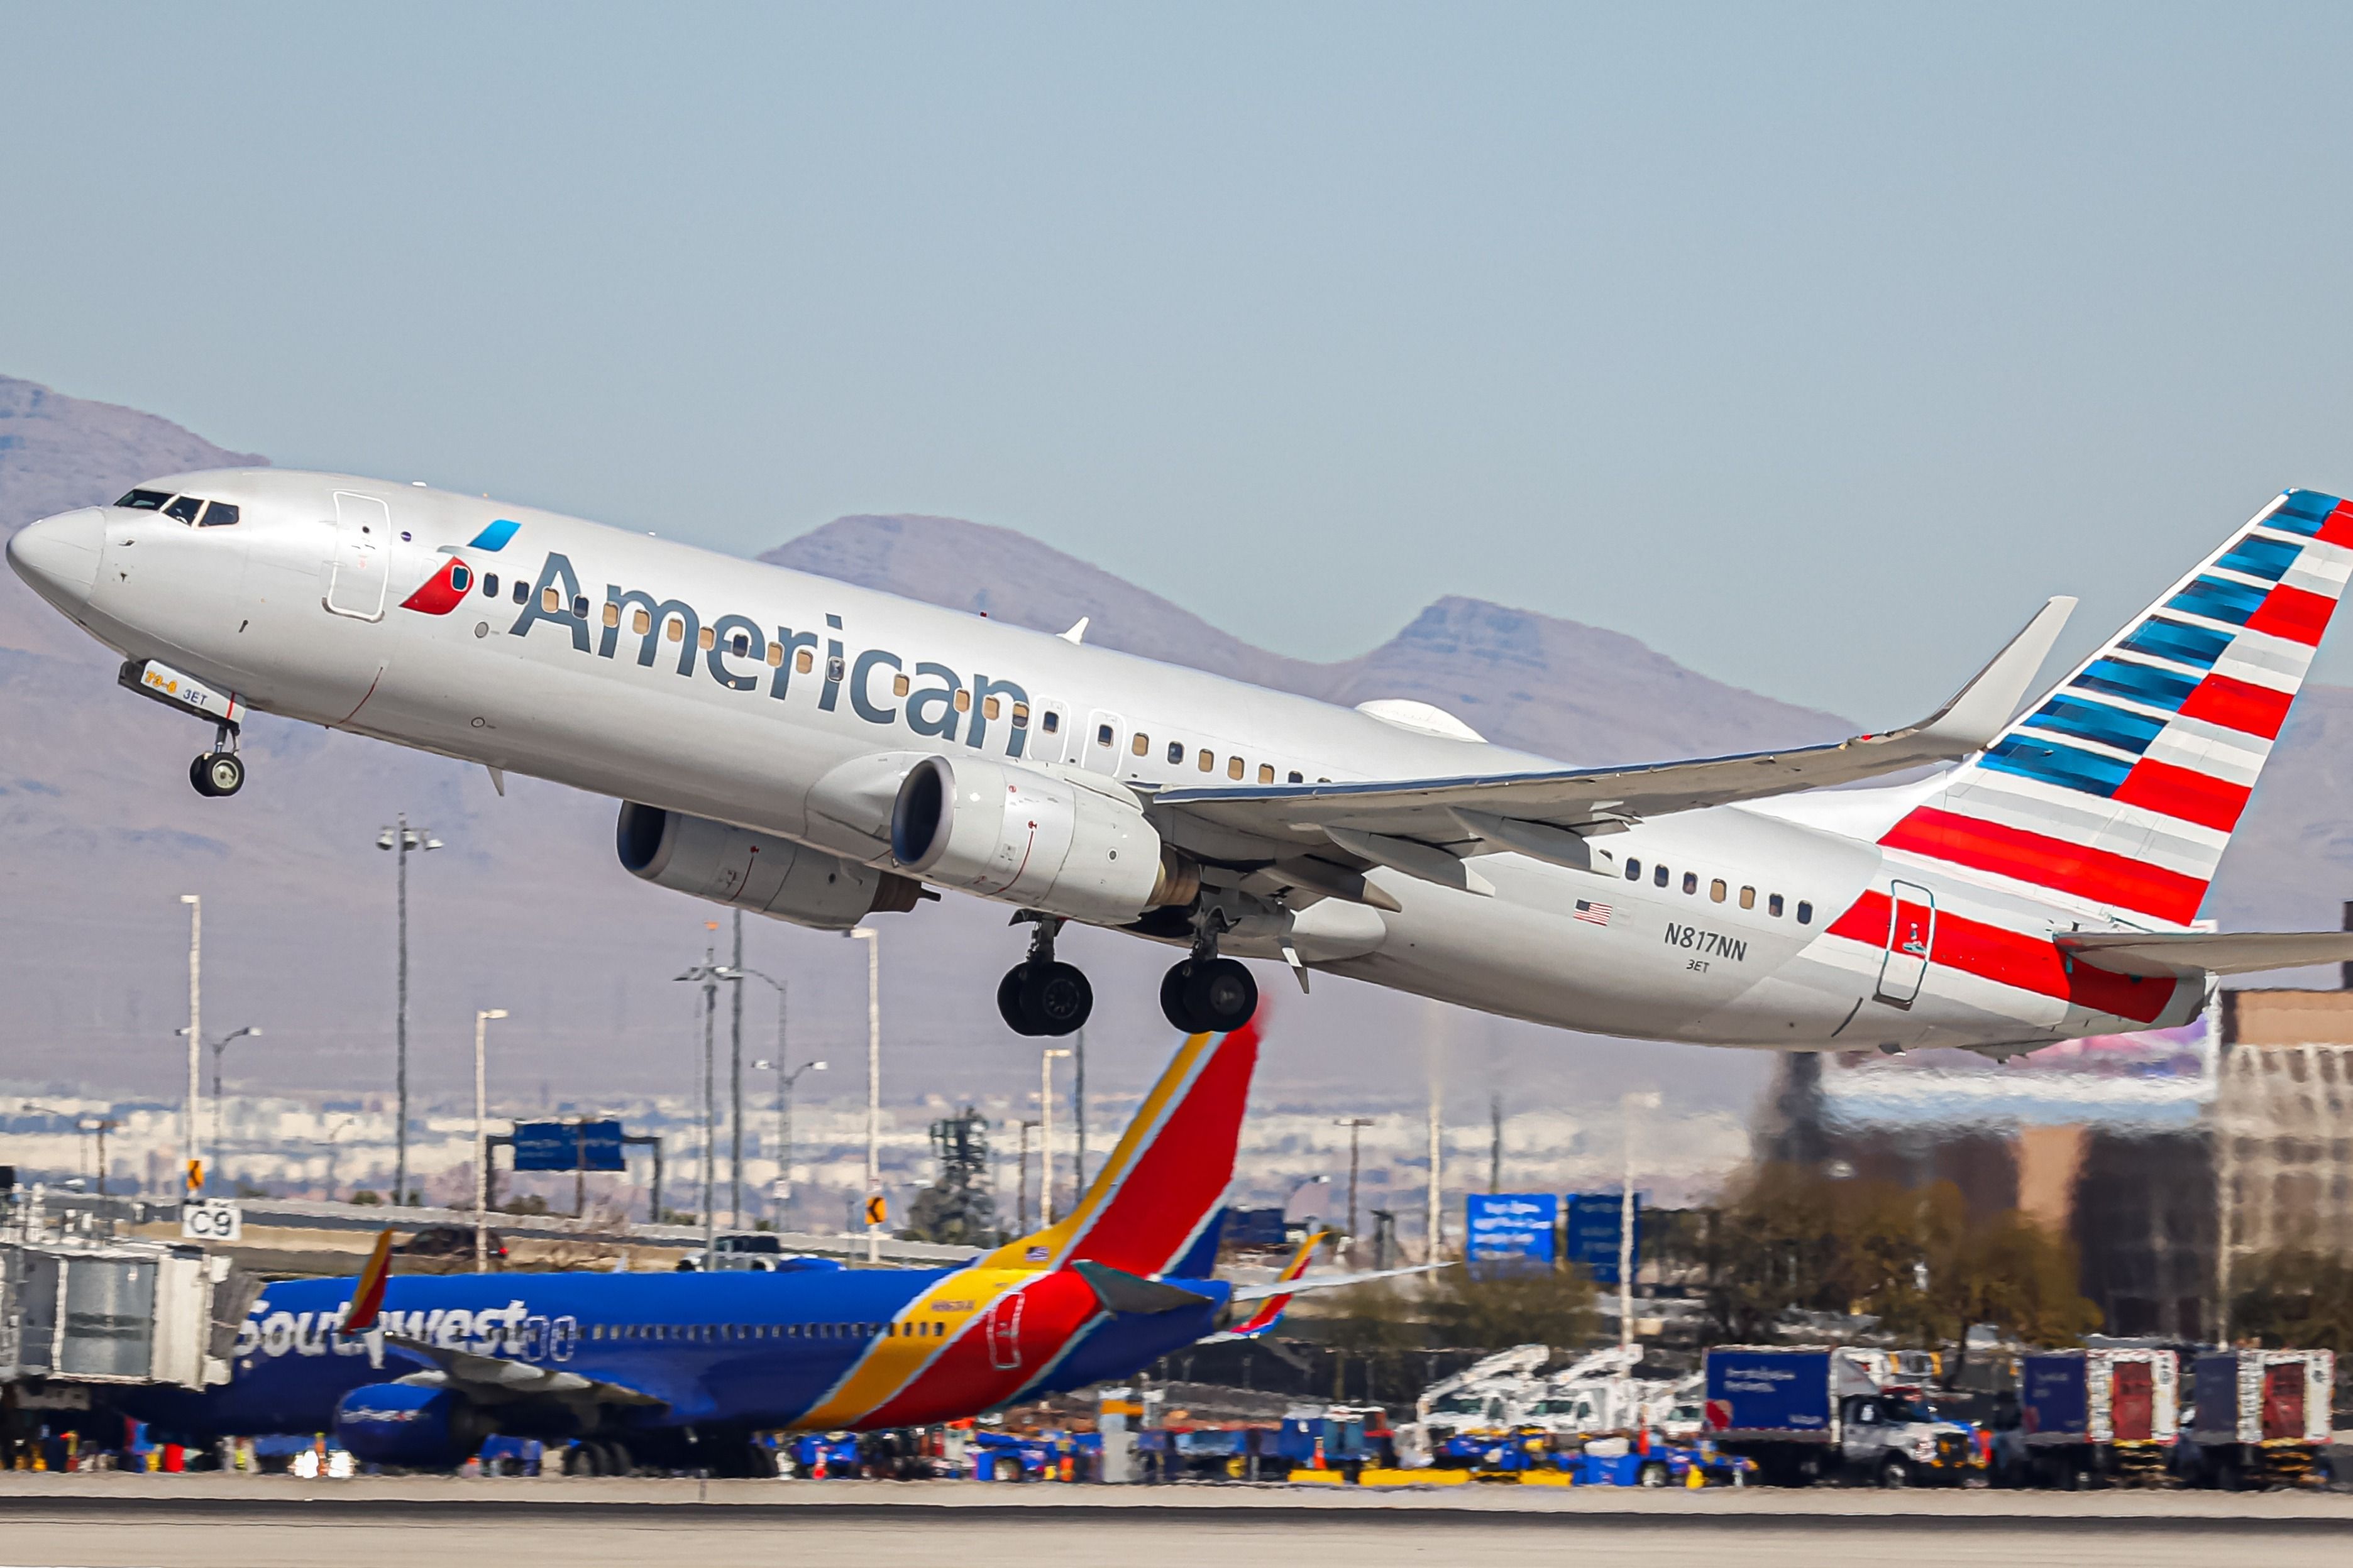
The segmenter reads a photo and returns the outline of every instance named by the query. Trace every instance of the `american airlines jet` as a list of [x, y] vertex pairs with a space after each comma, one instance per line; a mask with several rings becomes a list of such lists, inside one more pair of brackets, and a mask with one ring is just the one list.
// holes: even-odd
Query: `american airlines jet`
[[[11, 565], [49, 602], [123, 658], [121, 684], [214, 724], [215, 742], [190, 768], [199, 794], [233, 796], [245, 777], [237, 738], [250, 709], [478, 763], [618, 797], [621, 864], [656, 884], [818, 929], [840, 929], [952, 889], [1012, 905], [1033, 932], [997, 992], [1006, 1023], [1025, 1035], [1069, 1034], [1092, 1006], [1084, 974], [1055, 955], [1066, 921], [1124, 931], [1184, 950], [1160, 987], [1166, 1017], [1187, 1034], [1240, 1027], [1258, 1000], [1246, 956], [1355, 978], [1508, 1016], [1624, 1037], [1779, 1048], [1964, 1047], [2003, 1057], [2063, 1038], [2189, 1021], [2216, 975], [2353, 959], [2353, 934], [2225, 934], [2194, 928], [2200, 904], [2353, 565], [2353, 505], [2306, 490], [2284, 493], [2013, 722], [2073, 602], [2055, 598], [1952, 700], [1922, 722], [1827, 747], [1591, 769], [1493, 746], [1442, 710], [1399, 700], [1345, 709], [1084, 645], [1084, 622], [1058, 637], [540, 510], [354, 477], [260, 469], [176, 475], [22, 529], [6, 546]], [[1831, 791], [1935, 765], [1925, 779]]]

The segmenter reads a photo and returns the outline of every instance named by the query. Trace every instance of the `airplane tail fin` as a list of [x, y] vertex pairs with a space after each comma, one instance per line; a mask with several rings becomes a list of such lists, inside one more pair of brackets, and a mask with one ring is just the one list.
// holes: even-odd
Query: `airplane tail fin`
[[1260, 1044], [1260, 1024], [1256, 1020], [1223, 1036], [1196, 1035], [1184, 1041], [1071, 1214], [1041, 1230], [1007, 1244], [983, 1260], [983, 1268], [1058, 1268], [1081, 1258], [1143, 1277], [1160, 1275], [1188, 1255], [1206, 1226], [1215, 1224], [1232, 1168]]
[[2353, 569], [2353, 503], [2311, 490], [2287, 490], [2121, 631], [1880, 838], [1883, 847], [2009, 879], [2122, 918], [2185, 924], [2193, 920]]

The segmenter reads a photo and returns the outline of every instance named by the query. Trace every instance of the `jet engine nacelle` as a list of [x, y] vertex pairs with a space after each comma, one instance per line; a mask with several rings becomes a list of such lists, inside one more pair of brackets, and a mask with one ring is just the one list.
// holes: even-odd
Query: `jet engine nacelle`
[[623, 868], [643, 879], [697, 897], [820, 930], [848, 930], [871, 912], [896, 912], [912, 909], [923, 891], [913, 880], [792, 842], [711, 820], [625, 801], [617, 824], [617, 849]]
[[343, 1447], [362, 1461], [406, 1468], [450, 1470], [476, 1454], [492, 1428], [477, 1406], [448, 1388], [395, 1383], [364, 1385], [343, 1396], [333, 1415], [333, 1432]]
[[1126, 925], [1150, 908], [1190, 902], [1198, 889], [1198, 868], [1179, 852], [1166, 847], [1132, 793], [1108, 781], [1103, 784], [973, 757], [931, 756], [911, 768], [897, 795], [892, 819], [892, 851], [899, 864], [929, 881], [1097, 925]]

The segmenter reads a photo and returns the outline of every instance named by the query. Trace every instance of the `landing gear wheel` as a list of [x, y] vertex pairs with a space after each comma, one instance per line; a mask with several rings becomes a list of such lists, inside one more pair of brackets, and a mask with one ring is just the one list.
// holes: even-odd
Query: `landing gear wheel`
[[1029, 973], [1020, 987], [1018, 1006], [1027, 1026], [1021, 1031], [1026, 1034], [1056, 1037], [1068, 1036], [1084, 1026], [1091, 1014], [1093, 999], [1091, 985], [1082, 972], [1069, 963], [1050, 962], [1026, 965]]
[[1247, 967], [1233, 959], [1215, 958], [1207, 960], [1188, 959], [1172, 967], [1164, 979], [1161, 994], [1164, 1015], [1174, 1026], [1189, 1034], [1229, 1032], [1245, 1025], [1258, 1008], [1258, 987]]
[[1016, 1033], [1027, 1036], [1037, 1034], [1023, 1009], [1022, 998], [1035, 965], [1026, 962], [1011, 967], [1002, 978], [997, 993], [997, 1002], [1003, 1022]]
[[216, 752], [200, 755], [192, 762], [190, 771], [191, 783], [199, 794], [207, 797], [224, 797], [235, 795], [241, 789], [245, 777], [245, 769], [237, 752]]

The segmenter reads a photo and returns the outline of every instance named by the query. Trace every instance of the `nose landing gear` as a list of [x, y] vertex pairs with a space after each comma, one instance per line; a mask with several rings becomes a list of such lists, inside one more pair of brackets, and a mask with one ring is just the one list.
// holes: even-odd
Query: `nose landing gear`
[[1054, 959], [1054, 940], [1062, 921], [1058, 917], [1025, 910], [1016, 914], [1015, 921], [1033, 921], [1036, 928], [1029, 958], [1005, 973], [997, 990], [997, 1003], [1002, 1018], [1017, 1034], [1034, 1037], [1062, 1037], [1075, 1032], [1088, 1022], [1093, 1001], [1091, 984], [1080, 969]]
[[195, 758], [190, 766], [190, 781], [198, 794], [210, 798], [227, 797], [237, 794], [245, 781], [246, 770], [236, 750], [236, 730], [224, 723], [217, 731], [214, 749]]

